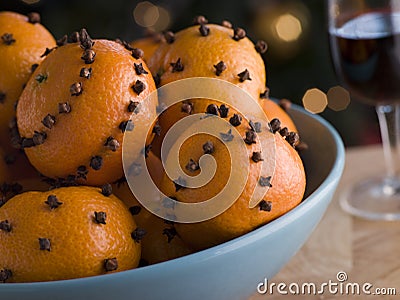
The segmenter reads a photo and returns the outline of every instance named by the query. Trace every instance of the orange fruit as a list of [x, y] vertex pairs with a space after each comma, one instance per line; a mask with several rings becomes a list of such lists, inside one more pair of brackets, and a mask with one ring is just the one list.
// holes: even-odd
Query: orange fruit
[[[263, 98], [268, 97], [265, 86], [266, 80], [266, 74], [264, 62], [259, 52], [267, 50], [260, 45], [266, 46], [264, 42], [260, 41], [255, 44], [247, 37], [239, 39], [235, 36], [240, 33], [240, 29], [234, 29], [214, 24], [203, 24], [187, 28], [166, 37], [167, 42], [161, 44], [148, 61], [149, 67], [155, 77], [159, 81], [161, 86], [177, 80], [193, 77], [208, 77], [221, 79], [232, 83], [240, 87], [250, 94], [254, 100], [260, 103], [269, 119], [279, 118], [285, 127], [292, 131], [297, 131], [290, 117], [273, 102]], [[177, 105], [173, 108], [169, 108], [160, 115], [159, 122], [161, 133], [159, 137], [155, 137], [153, 145], [154, 152], [158, 157], [161, 143], [166, 133], [172, 125], [189, 114], [181, 110], [181, 105]], [[200, 101], [205, 101], [201, 108], [206, 107], [210, 102], [204, 99], [194, 100], [194, 110], [189, 113], [203, 112], [196, 107]], [[201, 32], [208, 29], [208, 33], [205, 37]]]
[[[118, 185], [114, 183], [113, 188], [114, 194], [120, 199], [129, 207], [131, 212], [134, 216], [136, 222], [138, 226], [146, 231], [146, 234], [141, 242], [142, 250], [141, 258], [148, 264], [153, 264], [183, 256], [192, 253], [192, 251], [182, 240], [179, 235], [177, 235], [174, 225], [169, 223], [158, 217], [150, 212], [139, 203], [131, 191], [127, 183]], [[151, 151], [146, 160], [148, 169], [151, 176], [156, 185], [159, 186], [160, 183], [164, 174], [161, 162]]]
[[[22, 145], [32, 165], [43, 175], [53, 178], [70, 178], [87, 185], [99, 185], [117, 180], [123, 176], [122, 159], [122, 143], [124, 132], [133, 130], [138, 139], [145, 138], [157, 105], [155, 97], [147, 99], [148, 95], [155, 90], [154, 81], [143, 60], [134, 58], [132, 52], [127, 50], [123, 45], [110, 40], [92, 40], [84, 29], [80, 31], [80, 43], [68, 43], [51, 52], [35, 71], [21, 95], [17, 109], [17, 121]], [[141, 143], [131, 145], [131, 153], [139, 156], [142, 150]]]
[[130, 44], [132, 47], [141, 49], [144, 53], [143, 60], [147, 61], [152, 57], [154, 53], [160, 45], [161, 43], [165, 42], [161, 34], [160, 34], [155, 33], [150, 36], [138, 39], [131, 42]]
[[[255, 100], [259, 99], [260, 95], [265, 89], [266, 75], [264, 62], [260, 54], [256, 51], [255, 46], [251, 40], [246, 37], [239, 40], [234, 39], [234, 30], [226, 27], [214, 24], [202, 25], [188, 27], [178, 32], [174, 35], [173, 40], [166, 38], [168, 43], [162, 43], [149, 60], [148, 63], [150, 69], [154, 75], [158, 74], [162, 86], [170, 82], [190, 77], [213, 77], [228, 81], [237, 85], [247, 91]], [[209, 33], [204, 37], [199, 30], [201, 26], [205, 26], [209, 29]]]
[[[284, 139], [277, 131], [271, 140], [275, 140], [276, 152], [275, 156], [276, 164], [274, 174], [258, 174], [261, 170], [260, 159], [268, 160], [272, 158], [263, 156], [259, 138], [254, 132], [246, 119], [242, 115], [242, 121], [235, 127], [246, 142], [246, 153], [240, 153], [241, 161], [236, 160], [232, 162], [232, 154], [221, 140], [208, 134], [202, 133], [191, 136], [183, 142], [179, 149], [179, 164], [188, 176], [197, 176], [200, 172], [198, 167], [188, 168], [190, 162], [199, 163], [200, 157], [204, 155], [208, 148], [204, 148], [209, 142], [213, 145], [211, 153], [218, 165], [216, 173], [208, 183], [198, 188], [181, 188], [175, 184], [176, 178], [170, 178], [164, 176], [161, 186], [161, 190], [170, 197], [174, 197], [179, 201], [189, 203], [196, 203], [208, 200], [220, 193], [227, 184], [228, 180], [234, 184], [238, 179], [234, 176], [230, 177], [230, 167], [241, 169], [245, 162], [249, 160], [249, 174], [243, 190], [233, 205], [221, 214], [208, 220], [191, 224], [177, 223], [175, 227], [180, 237], [193, 248], [197, 250], [216, 245], [246, 233], [282, 215], [297, 205], [302, 200], [306, 183], [304, 168], [301, 160], [294, 147], [297, 134], [293, 133]], [[258, 184], [264, 186], [272, 184], [263, 198], [259, 200], [259, 205], [250, 209], [249, 204], [253, 191]], [[229, 120], [236, 112], [231, 108], [227, 116]], [[171, 151], [165, 164], [176, 154]], [[178, 139], [176, 143], [180, 146], [181, 141]], [[193, 123], [193, 129], [198, 125]], [[256, 138], [250, 139], [251, 134]]]
[[[150, 151], [147, 156], [146, 161], [147, 168], [152, 179], [155, 184], [159, 186], [164, 175], [162, 164], [159, 158], [157, 157]], [[123, 182], [118, 182], [113, 184], [113, 193], [125, 203], [129, 207], [131, 207], [139, 204], [139, 203], [131, 191], [125, 179]], [[155, 193], [158, 191], [152, 191]], [[137, 221], [141, 218], [139, 217]]]
[[262, 98], [259, 102], [259, 103], [266, 115], [270, 121], [276, 118], [280, 120], [282, 128], [286, 127], [287, 128], [289, 132], [297, 132], [297, 129], [292, 119], [291, 118], [284, 109], [283, 109], [276, 103], [270, 99], [266, 99], [262, 100]]
[[38, 14], [30, 14], [27, 16], [12, 12], [2, 11], [0, 14], [0, 92], [0, 144], [9, 152], [12, 148], [9, 133], [9, 122], [15, 115], [15, 106], [24, 86], [32, 74], [32, 69], [43, 60], [42, 55], [48, 47], [50, 49], [57, 45], [50, 32], [37, 21], [40, 21]]
[[177, 233], [174, 225], [151, 213], [139, 203], [129, 188], [128, 184], [124, 183], [118, 187], [113, 186], [114, 193], [127, 205], [129, 206], [130, 210], [133, 215], [138, 227], [143, 228], [146, 232], [146, 233], [141, 242], [141, 257], [144, 262], [148, 264], [153, 264], [187, 255], [193, 252]]
[[174, 224], [170, 224], [161, 218], [149, 213], [145, 213], [141, 211], [138, 215], [143, 214], [141, 221], [137, 221], [138, 226], [146, 230], [146, 234], [141, 242], [142, 246], [142, 259], [149, 264], [153, 264], [177, 258], [193, 253], [193, 252], [178, 234]]
[[[113, 193], [120, 199], [129, 207], [131, 207], [139, 204], [139, 203], [131, 191], [128, 184], [124, 180], [124, 182], [113, 183]], [[157, 186], [159, 186], [164, 175], [162, 164], [159, 158], [157, 157], [150, 151], [146, 160], [147, 168], [152, 179]], [[141, 217], [135, 217], [138, 222]], [[146, 209], [145, 212], [150, 214]], [[158, 191], [152, 191], [155, 193]], [[139, 215], [142, 216], [143, 214]]]
[[140, 257], [140, 243], [138, 239], [140, 235], [134, 220], [125, 205], [115, 196], [106, 194], [102, 189], [82, 186], [56, 189], [46, 192], [28, 192], [15, 196], [0, 208], [0, 250], [2, 254], [0, 258], [0, 268], [6, 276], [6, 282], [23, 282], [48, 281], [84, 277], [131, 269], [138, 265]]

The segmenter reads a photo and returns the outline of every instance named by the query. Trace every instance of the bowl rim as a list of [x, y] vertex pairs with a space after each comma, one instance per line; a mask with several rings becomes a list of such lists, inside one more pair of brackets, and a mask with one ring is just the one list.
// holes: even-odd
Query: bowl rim
[[298, 205], [283, 215], [272, 221], [252, 231], [241, 236], [221, 244], [190, 254], [177, 258], [147, 266], [138, 268], [109, 274], [97, 275], [88, 277], [68, 279], [52, 281], [19, 283], [4, 283], [0, 284], [0, 290], [10, 290], [25, 288], [39, 288], [65, 286], [83, 285], [93, 283], [104, 280], [109, 281], [122, 279], [131, 276], [142, 276], [145, 274], [155, 272], [162, 272], [166, 269], [171, 270], [175, 269], [179, 265], [189, 266], [215, 257], [235, 250], [246, 244], [255, 242], [279, 230], [287, 224], [298, 218], [318, 203], [318, 194], [324, 193], [325, 190], [330, 188], [332, 184], [338, 182], [343, 172], [345, 160], [345, 150], [343, 142], [340, 136], [336, 130], [330, 123], [320, 116], [307, 111], [299, 105], [292, 104], [290, 110], [296, 111], [306, 115], [314, 119], [323, 125], [328, 130], [332, 137], [336, 148], [336, 157], [331, 169], [323, 182]]

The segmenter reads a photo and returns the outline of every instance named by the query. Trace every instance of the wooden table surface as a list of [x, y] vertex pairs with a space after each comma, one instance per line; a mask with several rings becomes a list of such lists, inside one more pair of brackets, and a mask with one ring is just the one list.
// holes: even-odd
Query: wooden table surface
[[[379, 296], [382, 299], [400, 299], [400, 222], [368, 221], [350, 216], [341, 210], [338, 200], [340, 193], [346, 186], [364, 177], [382, 172], [384, 167], [382, 150], [380, 146], [370, 146], [364, 147], [350, 148], [346, 150], [346, 162], [343, 176], [340, 182], [334, 198], [322, 220], [307, 242], [283, 269], [274, 278], [269, 279], [269, 283], [296, 283], [301, 287], [302, 283], [314, 283], [318, 285], [330, 281], [338, 283], [337, 276], [338, 272], [346, 272], [347, 280], [342, 283], [358, 283], [361, 288], [363, 283], [370, 283], [374, 286], [369, 291], [374, 292], [376, 288], [396, 288], [397, 296]], [[251, 300], [272, 299], [362, 299], [377, 298], [378, 296], [369, 295], [354, 296], [330, 293], [325, 287], [325, 293], [318, 295], [294, 295], [289, 292], [287, 295], [282, 295], [277, 292], [262, 294], [257, 293], [250, 298]]]

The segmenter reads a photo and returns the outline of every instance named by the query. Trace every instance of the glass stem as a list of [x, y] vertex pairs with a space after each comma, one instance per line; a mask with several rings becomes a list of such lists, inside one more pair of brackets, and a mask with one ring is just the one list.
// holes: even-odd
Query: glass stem
[[377, 105], [376, 108], [380, 126], [382, 140], [384, 156], [386, 167], [386, 173], [388, 178], [388, 182], [393, 188], [397, 189], [400, 176], [400, 116], [400, 109], [399, 105], [396, 104], [392, 105]]

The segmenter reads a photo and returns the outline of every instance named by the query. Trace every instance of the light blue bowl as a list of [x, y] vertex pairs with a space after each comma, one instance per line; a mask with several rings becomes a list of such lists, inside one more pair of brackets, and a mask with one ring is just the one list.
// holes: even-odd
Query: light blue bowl
[[344, 168], [344, 148], [340, 137], [333, 127], [320, 117], [307, 112], [294, 105], [290, 113], [297, 125], [302, 138], [309, 146], [309, 150], [304, 153], [303, 157], [307, 175], [307, 184], [306, 199], [290, 212], [272, 222], [236, 239], [200, 252], [173, 260], [133, 270], [100, 276], [78, 279], [51, 282], [12, 284], [0, 284], [0, 299], [15, 300], [28, 299], [32, 300], [91, 299], [137, 299], [141, 300], [158, 299], [224, 300], [245, 299], [256, 292], [258, 283], [263, 282], [265, 278], [271, 279], [303, 245], [320, 220], [332, 198]]

